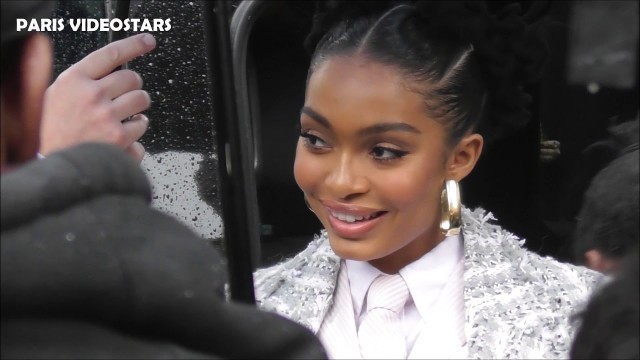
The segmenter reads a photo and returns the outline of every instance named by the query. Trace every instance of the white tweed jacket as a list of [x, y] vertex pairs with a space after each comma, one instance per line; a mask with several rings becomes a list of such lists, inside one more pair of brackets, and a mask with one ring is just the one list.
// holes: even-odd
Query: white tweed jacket
[[[468, 357], [485, 359], [494, 358], [568, 358], [576, 323], [570, 318], [587, 300], [591, 292], [606, 279], [600, 274], [585, 268], [559, 262], [549, 257], [542, 257], [522, 247], [524, 241], [492, 223], [493, 215], [479, 208], [473, 211], [463, 208], [463, 235], [465, 251], [463, 282], [464, 281], [465, 334]], [[257, 303], [262, 309], [278, 313], [308, 327], [317, 334], [324, 318], [333, 303], [340, 263], [340, 259], [331, 249], [326, 232], [322, 231], [304, 250], [294, 257], [269, 268], [258, 270], [254, 276]]]

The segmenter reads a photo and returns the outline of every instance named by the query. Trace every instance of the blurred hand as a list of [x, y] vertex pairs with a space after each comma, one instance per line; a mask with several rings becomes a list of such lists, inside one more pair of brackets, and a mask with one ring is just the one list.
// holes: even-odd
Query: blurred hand
[[560, 154], [560, 142], [555, 140], [545, 140], [540, 142], [540, 160], [543, 162], [550, 162], [556, 159]]
[[[109, 44], [93, 52], [63, 72], [47, 90], [45, 95], [40, 137], [40, 153], [46, 155], [55, 151], [85, 142], [104, 142], [114, 144], [127, 151], [139, 163], [144, 155], [144, 148], [137, 140], [141, 138], [148, 126], [148, 118], [139, 113], [148, 109], [151, 103], [149, 94], [142, 89], [143, 80], [136, 72], [129, 70], [112, 71], [123, 64], [154, 49], [157, 43], [151, 34], [140, 34]], [[131, 116], [130, 120], [122, 122]]]

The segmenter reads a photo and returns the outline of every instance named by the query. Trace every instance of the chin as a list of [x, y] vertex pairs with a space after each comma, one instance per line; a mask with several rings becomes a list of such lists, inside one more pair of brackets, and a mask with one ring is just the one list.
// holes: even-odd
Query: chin
[[339, 256], [341, 259], [345, 259], [359, 261], [370, 261], [380, 257], [374, 255], [371, 251], [370, 246], [366, 240], [350, 240], [338, 237], [333, 234], [329, 234], [329, 239], [330, 245], [335, 254]]

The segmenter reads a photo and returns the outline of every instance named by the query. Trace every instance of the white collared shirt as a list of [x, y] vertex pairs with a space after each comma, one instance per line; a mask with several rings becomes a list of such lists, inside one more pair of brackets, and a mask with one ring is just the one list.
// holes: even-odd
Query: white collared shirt
[[[405, 305], [403, 314], [401, 315], [402, 326], [407, 342], [407, 353], [411, 352], [417, 338], [425, 325], [423, 319], [427, 317], [432, 306], [438, 298], [455, 267], [465, 254], [461, 235], [448, 237], [429, 252], [417, 260], [401, 269], [399, 273], [405, 281], [409, 289], [411, 296]], [[366, 313], [366, 297], [368, 289], [375, 278], [383, 273], [367, 262], [351, 260], [344, 260], [346, 265], [355, 317], [356, 327], [358, 328]]]

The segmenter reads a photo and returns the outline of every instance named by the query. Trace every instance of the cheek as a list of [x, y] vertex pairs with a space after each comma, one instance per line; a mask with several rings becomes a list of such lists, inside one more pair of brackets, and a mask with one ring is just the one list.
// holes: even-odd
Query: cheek
[[382, 174], [378, 178], [378, 187], [385, 195], [384, 197], [389, 201], [391, 206], [398, 210], [414, 210], [428, 208], [432, 207], [439, 202], [440, 187], [443, 182], [443, 175], [439, 168], [428, 168], [416, 166], [408, 171], [404, 171], [403, 174], [390, 174], [386, 176]]
[[314, 165], [313, 159], [305, 148], [301, 141], [299, 141], [296, 150], [296, 155], [294, 163], [294, 177], [299, 187], [306, 193], [311, 193], [317, 185], [317, 179], [319, 179], [320, 167]]

